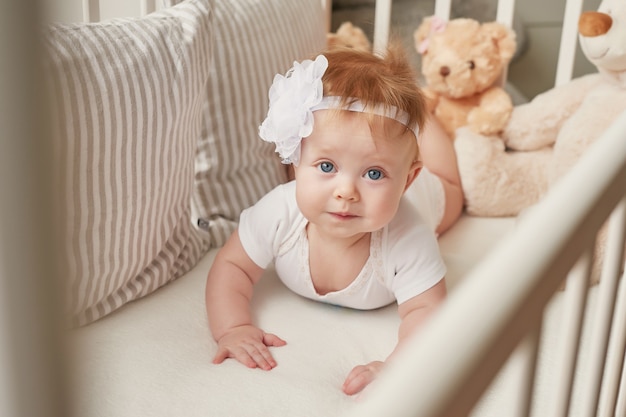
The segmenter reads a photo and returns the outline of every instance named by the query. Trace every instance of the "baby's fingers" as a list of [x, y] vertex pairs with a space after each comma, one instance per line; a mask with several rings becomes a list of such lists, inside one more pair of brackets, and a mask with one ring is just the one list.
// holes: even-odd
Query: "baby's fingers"
[[286, 341], [285, 341], [279, 337], [274, 334], [269, 333], [265, 333], [263, 337], [263, 343], [267, 346], [271, 346], [278, 347], [286, 345]]
[[219, 347], [217, 352], [213, 360], [213, 364], [221, 364], [226, 358], [232, 358], [236, 360], [249, 368], [256, 368], [258, 367], [265, 370], [269, 370], [276, 366], [276, 362], [272, 357], [268, 350], [262, 343], [257, 346], [251, 345], [238, 346], [233, 348]]
[[230, 357], [230, 353], [228, 349], [223, 347], [218, 347], [216, 354], [213, 359], [213, 363], [216, 364], [220, 364], [226, 359]]
[[349, 395], [353, 395], [359, 392], [365, 388], [369, 383], [373, 381], [375, 377], [374, 373], [366, 369], [364, 369], [359, 372], [355, 374], [353, 373], [350, 374], [344, 383], [342, 388], [345, 394]]
[[246, 350], [241, 347], [227, 348], [229, 347], [218, 347], [218, 350], [213, 360], [213, 364], [221, 364], [225, 359], [229, 358], [233, 358], [249, 368], [254, 368], [258, 365], [247, 352]]
[[268, 349], [263, 343], [263, 345], [252, 347], [250, 351], [248, 351], [249, 355], [260, 368], [266, 370], [270, 370], [275, 367], [277, 364]]
[[379, 371], [382, 366], [382, 362], [375, 361], [367, 365], [359, 365], [352, 369], [345, 381], [342, 387], [345, 394], [349, 395], [353, 395], [361, 391], [375, 379]]

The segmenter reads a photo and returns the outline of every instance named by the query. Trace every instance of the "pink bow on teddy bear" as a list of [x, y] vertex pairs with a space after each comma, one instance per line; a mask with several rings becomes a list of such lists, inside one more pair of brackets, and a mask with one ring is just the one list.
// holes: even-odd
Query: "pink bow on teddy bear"
[[443, 32], [446, 29], [447, 21], [436, 16], [433, 16], [431, 20], [430, 32], [428, 36], [418, 45], [417, 50], [420, 54], [425, 53], [428, 49], [430, 38], [434, 34]]

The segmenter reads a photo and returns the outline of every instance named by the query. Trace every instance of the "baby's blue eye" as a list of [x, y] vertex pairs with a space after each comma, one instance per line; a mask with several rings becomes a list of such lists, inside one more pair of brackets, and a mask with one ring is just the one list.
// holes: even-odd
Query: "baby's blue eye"
[[381, 170], [375, 169], [369, 169], [367, 173], [367, 177], [372, 180], [379, 180], [383, 178], [385, 176], [384, 175]]
[[330, 173], [334, 171], [334, 166], [332, 163], [328, 162], [323, 162], [319, 164], [319, 168], [322, 172], [326, 173]]

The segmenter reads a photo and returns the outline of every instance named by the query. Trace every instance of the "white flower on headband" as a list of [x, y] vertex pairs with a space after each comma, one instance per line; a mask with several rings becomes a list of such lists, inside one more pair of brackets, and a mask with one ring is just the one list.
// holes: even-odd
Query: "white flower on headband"
[[309, 136], [313, 129], [313, 115], [312, 108], [321, 102], [323, 95], [322, 77], [328, 66], [328, 62], [325, 56], [319, 55], [314, 61], [306, 60], [301, 63], [294, 62], [293, 67], [284, 75], [277, 74], [269, 91], [269, 108], [268, 115], [259, 128], [259, 134], [262, 139], [276, 144], [276, 151], [282, 159], [285, 164], [292, 163], [297, 166], [300, 158], [300, 148], [302, 138]]

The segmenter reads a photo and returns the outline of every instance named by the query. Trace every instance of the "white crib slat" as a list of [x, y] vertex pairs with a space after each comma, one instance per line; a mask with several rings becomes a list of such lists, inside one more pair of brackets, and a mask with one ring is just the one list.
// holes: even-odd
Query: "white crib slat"
[[607, 245], [599, 289], [599, 300], [591, 340], [589, 368], [585, 382], [586, 387], [580, 415], [591, 417], [595, 415], [597, 409], [602, 377], [607, 351], [610, 330], [615, 308], [615, 303], [619, 280], [619, 276], [624, 250], [624, 241], [626, 229], [626, 199], [614, 210], [609, 223], [609, 234], [607, 238]]
[[391, 15], [392, 0], [376, 0], [375, 11], [374, 34], [373, 51], [376, 53], [381, 53], [385, 48], [388, 42], [389, 36], [389, 30]]
[[[614, 416], [626, 416], [626, 365], [622, 369], [622, 376], [620, 386], [620, 390], [617, 403], [615, 412]], [[625, 357], [623, 362], [626, 363], [626, 357]], [[626, 351], [625, 354], [626, 355]]]
[[83, 12], [83, 22], [96, 22], [100, 20], [100, 7], [99, 0], [82, 0]]
[[522, 380], [516, 409], [512, 417], [528, 417], [530, 414], [533, 395], [533, 390], [535, 379], [542, 323], [539, 321], [534, 329], [526, 337], [518, 349], [524, 360], [525, 367], [521, 376]]
[[448, 20], [450, 18], [451, 6], [451, 0], [437, 0], [435, 4], [435, 8], [434, 15], [444, 20]]
[[322, 8], [325, 14], [326, 18], [326, 33], [328, 33], [331, 31], [332, 23], [332, 0], [321, 0]]
[[509, 27], [513, 27], [513, 21], [515, 5], [515, 0], [499, 0], [497, 10], [496, 21], [505, 25]]
[[[497, 10], [496, 21], [503, 24], [508, 27], [513, 28], [513, 23], [515, 4], [515, 0], [499, 0], [498, 3]], [[502, 71], [499, 77], [497, 84], [504, 87], [506, 81], [508, 76], [508, 66], [505, 66]]]
[[141, 0], [140, 3], [140, 12], [142, 16], [146, 15], [155, 11], [156, 9], [156, 1], [154, 0]]
[[564, 84], [571, 80], [573, 72], [574, 61], [578, 37], [578, 19], [581, 13], [582, 9], [583, 0], [568, 0], [565, 7], [564, 20], [561, 36], [560, 46], [556, 73], [555, 86]]
[[[624, 409], [626, 397], [626, 364], [624, 358], [626, 347], [626, 270], [620, 282], [618, 293], [616, 310], [611, 330], [611, 334], [605, 367], [605, 371], [600, 400], [598, 416], [605, 417], [622, 416], [626, 414], [614, 414], [613, 411], [616, 407], [618, 397], [621, 403], [617, 406]], [[620, 391], [620, 374], [622, 378]]]
[[568, 275], [566, 283], [563, 329], [564, 333], [562, 340], [563, 344], [555, 372], [556, 377], [555, 392], [553, 404], [553, 410], [549, 415], [555, 417], [566, 417], [568, 413], [574, 377], [574, 372], [576, 367], [581, 330], [588, 290], [588, 281], [591, 269], [592, 250], [587, 250], [581, 257]]

